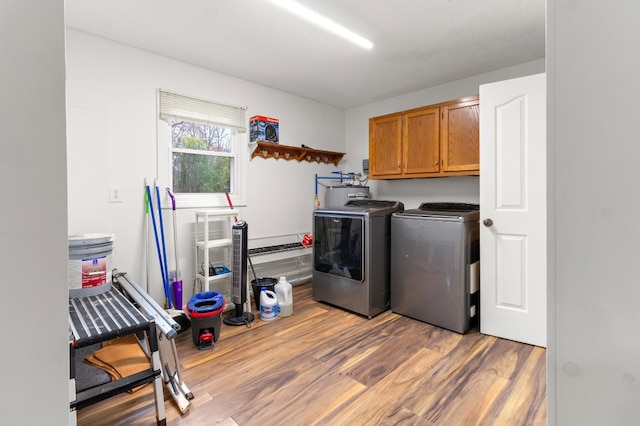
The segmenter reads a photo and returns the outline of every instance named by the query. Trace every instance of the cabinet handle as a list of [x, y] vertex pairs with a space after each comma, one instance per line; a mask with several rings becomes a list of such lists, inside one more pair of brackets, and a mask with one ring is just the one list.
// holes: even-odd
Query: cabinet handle
[[437, 166], [439, 162], [437, 161], [433, 164]]

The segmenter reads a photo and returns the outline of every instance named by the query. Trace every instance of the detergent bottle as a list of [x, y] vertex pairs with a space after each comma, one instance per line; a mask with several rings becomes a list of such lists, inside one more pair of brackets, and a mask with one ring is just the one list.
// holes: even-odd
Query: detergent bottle
[[278, 306], [276, 293], [272, 291], [268, 290], [264, 287], [262, 287], [260, 295], [260, 319], [264, 321], [271, 321], [277, 318], [278, 310]]
[[282, 276], [277, 284], [275, 284], [274, 289], [277, 296], [278, 304], [280, 309], [279, 316], [285, 317], [293, 315], [293, 309], [292, 288], [291, 284], [286, 281], [286, 277]]

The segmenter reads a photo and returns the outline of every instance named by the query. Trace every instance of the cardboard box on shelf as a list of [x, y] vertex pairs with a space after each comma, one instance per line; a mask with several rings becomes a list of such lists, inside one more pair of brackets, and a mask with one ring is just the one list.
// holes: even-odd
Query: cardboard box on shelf
[[261, 141], [279, 143], [279, 119], [258, 115], [257, 115], [250, 118], [250, 142], [256, 142]]

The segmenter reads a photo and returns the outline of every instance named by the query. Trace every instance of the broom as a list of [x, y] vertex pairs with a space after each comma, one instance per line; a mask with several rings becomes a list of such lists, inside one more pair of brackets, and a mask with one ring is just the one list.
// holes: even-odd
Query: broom
[[178, 243], [177, 228], [176, 205], [175, 198], [170, 189], [171, 188], [166, 188], [167, 193], [171, 199], [172, 203], [173, 221], [174, 238], [175, 260], [175, 266], [176, 268], [174, 277], [174, 281], [171, 285], [171, 295], [173, 298], [174, 307], [178, 310], [182, 310], [182, 283], [179, 265]]
[[151, 217], [153, 226], [156, 248], [160, 264], [161, 274], [163, 283], [165, 298], [169, 298], [169, 290], [165, 276], [163, 266], [163, 260], [162, 253], [160, 247], [160, 243], [158, 237], [158, 233], [152, 199], [150, 186], [145, 178], [146, 195], [147, 193], [146, 200], [148, 204], [148, 209], [151, 213]]
[[[176, 308], [173, 301], [168, 268], [168, 260], [165, 241], [163, 219], [160, 194], [160, 190], [154, 181], [158, 207], [158, 212], [163, 254], [162, 265], [164, 273], [165, 284], [168, 308], [165, 306], [167, 312], [180, 326], [179, 333], [185, 330], [190, 326], [190, 321], [185, 312], [181, 310], [182, 306]], [[175, 222], [175, 202], [174, 205], [174, 231], [178, 225]], [[180, 295], [181, 293], [182, 283], [180, 280]], [[175, 243], [177, 251], [177, 238]], [[176, 279], [178, 274], [176, 270]]]
[[155, 180], [154, 183], [158, 208], [160, 235], [161, 235], [162, 251], [158, 234], [158, 229], [157, 229], [150, 189], [147, 184], [147, 196], [153, 224], [154, 233], [158, 255], [165, 296], [165, 310], [180, 326], [179, 332], [186, 330], [190, 325], [190, 321], [185, 312], [180, 309], [174, 309], [169, 282], [169, 277], [163, 223], [161, 202], [159, 189]]

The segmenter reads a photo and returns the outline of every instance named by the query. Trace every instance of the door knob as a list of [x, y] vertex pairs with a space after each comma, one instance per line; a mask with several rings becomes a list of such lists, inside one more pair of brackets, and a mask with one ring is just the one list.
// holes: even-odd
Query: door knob
[[484, 220], [483, 223], [486, 227], [491, 227], [493, 224], [493, 220], [489, 218], [488, 218]]

